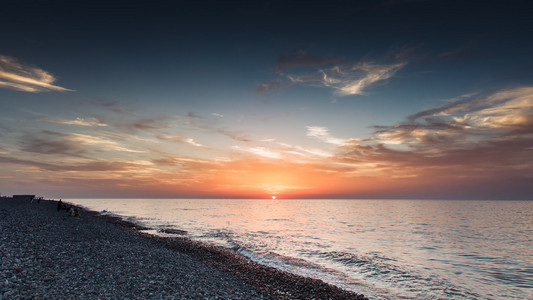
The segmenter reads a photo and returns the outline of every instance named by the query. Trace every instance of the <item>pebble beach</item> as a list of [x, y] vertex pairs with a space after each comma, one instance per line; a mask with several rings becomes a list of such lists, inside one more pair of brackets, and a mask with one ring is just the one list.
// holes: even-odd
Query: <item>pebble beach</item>
[[0, 299], [97, 299], [231, 299], [367, 299], [365, 296], [344, 290], [315, 279], [301, 277], [253, 262], [229, 249], [199, 243], [184, 237], [162, 237], [142, 233], [139, 226], [112, 216], [104, 215], [78, 207], [80, 217], [69, 216], [64, 210], [57, 211], [57, 201], [47, 200], [32, 203], [5, 197], [0, 199]]

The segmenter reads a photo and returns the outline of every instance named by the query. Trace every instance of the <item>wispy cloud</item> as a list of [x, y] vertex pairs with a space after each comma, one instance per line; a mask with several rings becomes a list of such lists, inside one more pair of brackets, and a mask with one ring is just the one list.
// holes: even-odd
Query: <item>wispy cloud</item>
[[197, 166], [200, 165], [208, 165], [213, 164], [213, 162], [196, 158], [186, 157], [177, 156], [173, 156], [165, 155], [167, 156], [157, 158], [152, 161], [155, 163], [161, 165], [171, 166], [175, 166], [178, 165], [183, 166], [188, 164]]
[[36, 92], [59, 91], [73, 91], [53, 84], [56, 80], [54, 76], [46, 71], [36, 67], [32, 67], [21, 63], [16, 59], [8, 56], [0, 55], [0, 87], [3, 87], [21, 91], [38, 93]]
[[250, 138], [249, 138], [246, 132], [242, 130], [233, 130], [225, 128], [220, 128], [214, 123], [201, 117], [200, 118], [192, 117], [199, 120], [189, 120], [184, 123], [191, 127], [199, 130], [211, 132], [223, 135], [235, 141], [248, 143], [254, 141]]
[[274, 151], [264, 147], [254, 147], [244, 148], [237, 146], [233, 146], [233, 149], [247, 152], [263, 157], [273, 159], [280, 159], [281, 157], [280, 153], [276, 151]]
[[216, 133], [217, 132], [230, 138], [233, 140], [241, 142], [250, 142], [253, 140], [248, 137], [243, 132], [239, 131], [233, 131], [225, 129], [216, 129]]
[[27, 152], [50, 155], [59, 155], [79, 157], [86, 157], [91, 149], [87, 146], [94, 146], [93, 150], [102, 151], [112, 151], [138, 153], [143, 152], [138, 150], [131, 149], [113, 140], [104, 137], [100, 137], [87, 134], [77, 133], [63, 133], [45, 130], [44, 130], [37, 134], [26, 134], [20, 141], [20, 150]]
[[161, 140], [170, 141], [178, 143], [184, 143], [189, 144], [193, 146], [199, 147], [203, 147], [205, 146], [199, 143], [198, 143], [192, 138], [182, 135], [172, 135], [166, 134], [160, 133], [162, 134], [156, 134], [156, 138], [157, 138]]
[[65, 135], [67, 137], [74, 142], [81, 143], [86, 145], [90, 145], [97, 146], [104, 150], [108, 150], [124, 152], [132, 152], [139, 153], [144, 151], [130, 149], [114, 141], [110, 140], [106, 138], [99, 137], [86, 134], [74, 133], [70, 133]]
[[231, 148], [238, 151], [250, 153], [264, 158], [279, 160], [279, 159], [296, 163], [301, 163], [305, 164], [311, 162], [320, 160], [332, 156], [332, 153], [316, 148], [308, 148], [296, 145], [292, 145], [284, 142], [279, 142], [272, 138], [260, 140], [251, 143], [256, 146], [241, 146], [235, 145]]
[[125, 162], [102, 160], [98, 160], [76, 163], [71, 163], [57, 162], [59, 163], [37, 161], [29, 159], [23, 159], [0, 155], [0, 163], [20, 165], [31, 167], [35, 167], [42, 170], [58, 172], [70, 171], [83, 172], [119, 171], [129, 170], [139, 166], [138, 164], [131, 162]]
[[65, 135], [48, 131], [43, 131], [38, 134], [26, 134], [20, 141], [20, 151], [49, 155], [57, 155], [74, 156], [78, 157], [86, 155], [86, 150], [79, 143], [75, 143], [66, 138]]
[[[167, 129], [173, 126], [165, 122], [170, 117], [161, 116], [163, 117], [151, 118], [145, 118], [133, 120], [125, 122], [116, 122], [116, 124], [112, 124], [116, 127], [126, 132], [131, 133], [135, 133], [139, 131], [157, 131], [161, 129]], [[112, 122], [107, 122], [110, 123]]]
[[349, 66], [336, 66], [328, 70], [321, 70], [322, 78], [322, 83], [324, 86], [334, 88], [337, 94], [341, 96], [354, 95], [360, 95], [364, 94], [364, 89], [380, 81], [386, 80], [391, 77], [406, 64], [404, 63], [400, 63], [388, 65], [380, 65], [367, 62], [362, 62]]
[[342, 139], [331, 136], [331, 135], [328, 128], [319, 126], [307, 126], [307, 136], [310, 137], [317, 139], [326, 143], [337, 145], [342, 145], [347, 141]]
[[289, 160], [298, 162], [325, 159], [323, 158], [331, 157], [332, 153], [325, 151], [321, 149], [313, 148], [308, 148], [297, 145], [292, 145], [285, 143], [273, 140], [269, 142], [275, 143], [281, 147], [280, 152], [283, 153], [284, 157]]
[[[457, 146], [462, 140], [471, 143], [475, 143], [500, 137], [510, 138], [520, 135], [533, 133], [533, 87], [523, 87], [501, 91], [484, 97], [465, 96], [443, 106], [425, 110], [409, 116], [405, 122], [392, 127], [388, 126], [378, 127], [377, 135], [386, 142], [387, 137], [396, 137], [397, 143], [424, 146], [430, 141], [434, 143], [440, 140], [446, 142], [448, 146]], [[456, 143], [448, 143], [450, 139], [454, 139]]]
[[[456, 176], [479, 177], [496, 176], [493, 172], [533, 178], [533, 128], [533, 87], [523, 87], [501, 91], [485, 97], [463, 97], [449, 104], [417, 113], [407, 118], [406, 121], [395, 126], [376, 126], [376, 132], [370, 142], [353, 141], [340, 146], [336, 157], [339, 161], [355, 165], [372, 163], [386, 171], [389, 175], [401, 173], [422, 176], [432, 171], [441, 176]], [[316, 135], [320, 136], [320, 130]]]
[[102, 127], [109, 126], [96, 118], [83, 118], [77, 117], [76, 119], [70, 120], [71, 119], [53, 118], [39, 120], [41, 121], [51, 123], [67, 125], [89, 126], [91, 127], [93, 126]]
[[[292, 71], [288, 73], [279, 72], [279, 74], [282, 78], [278, 78], [265, 83], [259, 84], [256, 88], [256, 92], [265, 92], [278, 90], [282, 90], [294, 85], [305, 85], [332, 88], [338, 96], [359, 95], [363, 95], [366, 89], [371, 86], [390, 78], [398, 71], [406, 65], [405, 61], [397, 62], [389, 64], [380, 64], [365, 60], [357, 62], [352, 62], [341, 59], [323, 58], [311, 55], [300, 51], [287, 56], [279, 57], [277, 63], [277, 71]], [[302, 72], [292, 72], [293, 69], [299, 67], [308, 67]]]

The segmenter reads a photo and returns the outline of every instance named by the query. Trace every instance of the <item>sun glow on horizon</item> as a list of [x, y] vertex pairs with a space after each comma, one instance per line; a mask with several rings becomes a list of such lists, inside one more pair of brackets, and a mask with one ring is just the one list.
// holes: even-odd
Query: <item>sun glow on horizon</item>
[[274, 195], [273, 194], [271, 198], [273, 199], [271, 200], [276, 200], [277, 197]]

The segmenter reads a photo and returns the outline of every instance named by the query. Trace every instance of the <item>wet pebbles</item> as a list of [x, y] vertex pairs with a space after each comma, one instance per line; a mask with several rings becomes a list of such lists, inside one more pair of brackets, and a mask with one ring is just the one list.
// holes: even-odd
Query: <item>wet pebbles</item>
[[230, 250], [198, 243], [183, 237], [156, 237], [138, 231], [141, 227], [115, 217], [102, 215], [93, 212], [81, 210], [81, 217], [71, 217], [63, 210], [58, 212], [54, 201], [42, 201], [38, 204], [18, 201], [8, 198], [0, 198], [0, 299], [75, 299], [79, 298], [132, 299], [152, 298], [157, 299], [365, 299], [364, 296], [349, 292], [314, 279], [300, 277], [254, 263]]

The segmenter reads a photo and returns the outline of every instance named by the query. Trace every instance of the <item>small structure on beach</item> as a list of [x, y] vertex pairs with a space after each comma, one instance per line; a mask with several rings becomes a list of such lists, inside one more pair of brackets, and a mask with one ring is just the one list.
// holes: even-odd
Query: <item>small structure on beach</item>
[[26, 201], [32, 201], [35, 197], [35, 195], [13, 195], [13, 199], [15, 200]]

